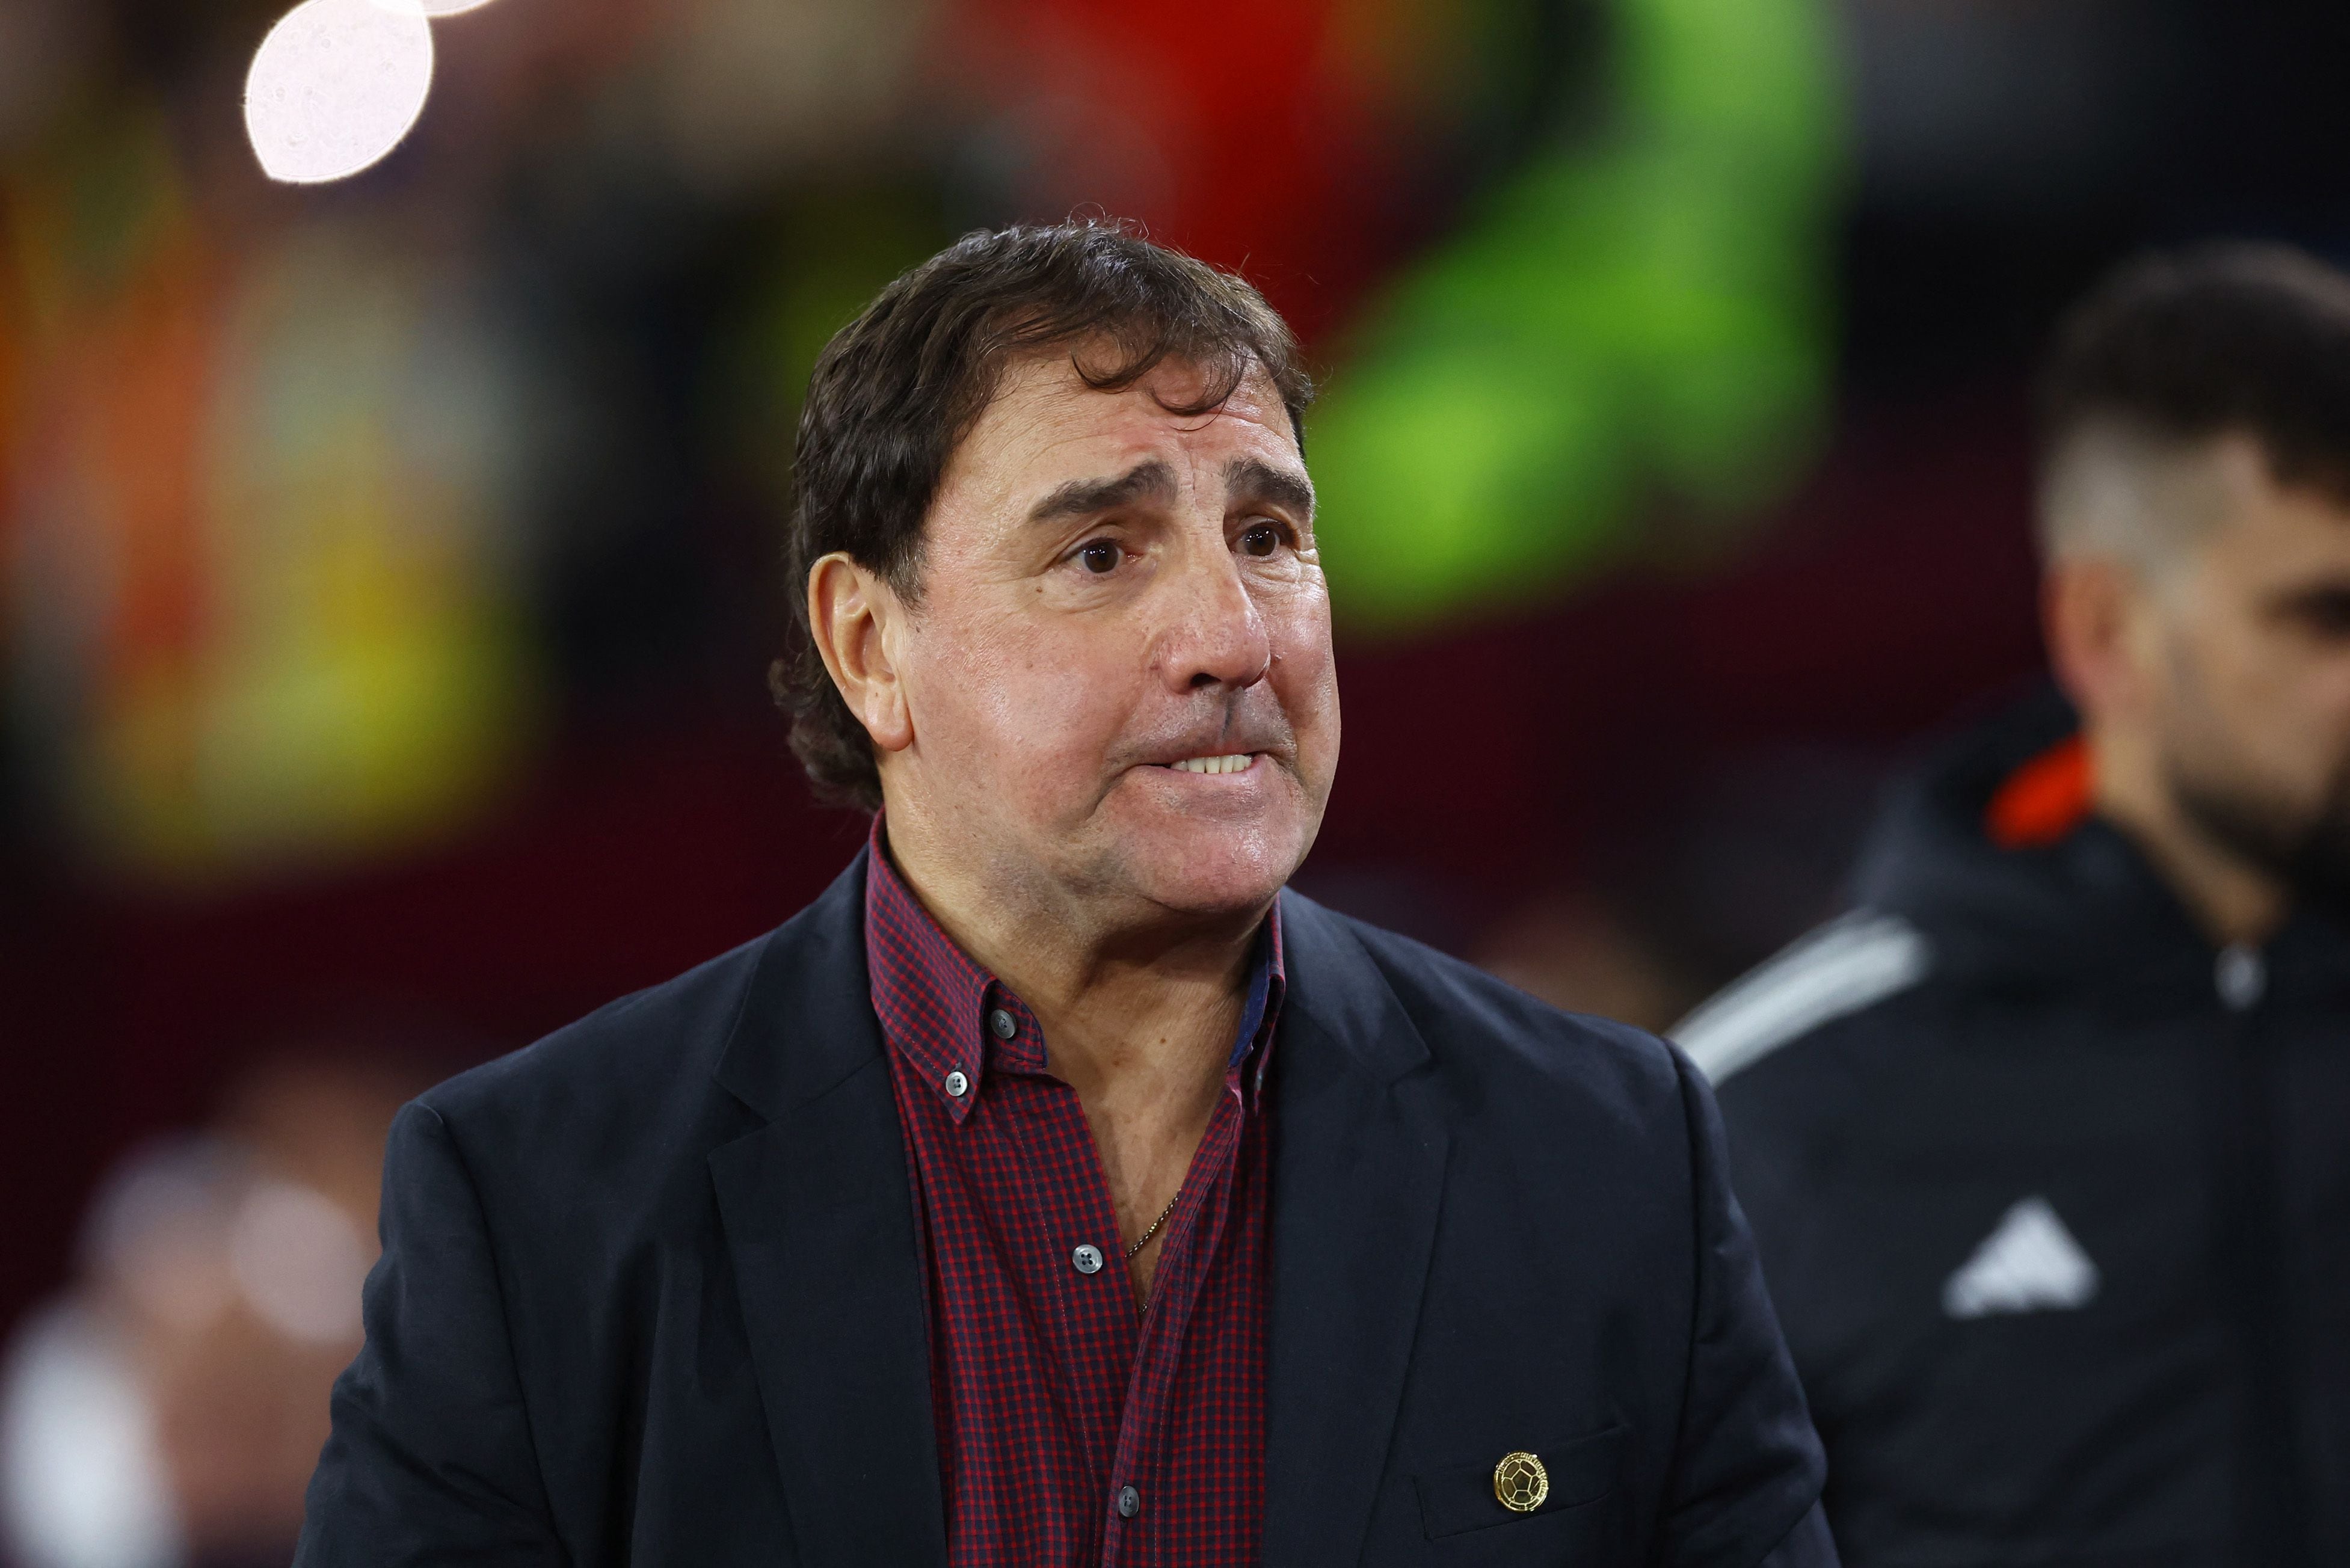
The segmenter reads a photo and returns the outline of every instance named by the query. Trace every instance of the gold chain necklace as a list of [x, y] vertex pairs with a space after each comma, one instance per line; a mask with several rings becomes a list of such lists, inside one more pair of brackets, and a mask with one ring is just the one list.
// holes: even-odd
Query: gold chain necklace
[[1124, 1259], [1130, 1262], [1151, 1239], [1172, 1212], [1180, 1197], [1181, 1189], [1180, 1185], [1177, 1193], [1159, 1217], [1143, 1231], [1135, 1243], [1124, 1250]]

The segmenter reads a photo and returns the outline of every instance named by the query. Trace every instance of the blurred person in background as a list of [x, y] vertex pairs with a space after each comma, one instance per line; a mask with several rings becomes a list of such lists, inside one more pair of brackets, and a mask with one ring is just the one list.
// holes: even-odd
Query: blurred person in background
[[328, 1390], [359, 1342], [359, 1288], [375, 1254], [376, 1188], [386, 1128], [422, 1080], [394, 1059], [340, 1050], [272, 1056], [232, 1086], [220, 1115], [204, 1130], [146, 1147], [123, 1164], [101, 1190], [86, 1224], [82, 1275], [73, 1289], [26, 1321], [11, 1347], [0, 1395], [0, 1495], [8, 1558], [22, 1568], [243, 1568], [286, 1562], [299, 1531], [303, 1488], [327, 1430]]
[[1786, 1568], [1835, 1563], [1816, 1506], [1820, 1457], [1720, 1163], [1720, 1132], [1705, 1087], [1653, 1036], [1555, 1012], [1466, 966], [1283, 891], [1317, 833], [1337, 761], [1340, 714], [1301, 417], [1312, 390], [1285, 324], [1247, 284], [1103, 223], [974, 233], [889, 286], [818, 359], [800, 424], [790, 579], [806, 639], [775, 675], [811, 779], [874, 815], [867, 846], [819, 900], [771, 934], [426, 1095], [396, 1122], [386, 1158], [384, 1258], [368, 1283], [366, 1346], [338, 1384], [297, 1561], [311, 1567], [400, 1563], [1393, 1563], [1469, 1558]]
[[1828, 1510], [1851, 1563], [2310, 1564], [2350, 1559], [2350, 278], [2287, 249], [2230, 244], [2147, 260], [2120, 273], [2071, 316], [2044, 376], [2040, 508], [2045, 634], [2059, 685], [1959, 744], [1898, 801], [1862, 864], [1858, 911], [1814, 934], [1692, 1015], [1675, 1033], [1720, 1088], [1738, 1185], [1831, 1459]]

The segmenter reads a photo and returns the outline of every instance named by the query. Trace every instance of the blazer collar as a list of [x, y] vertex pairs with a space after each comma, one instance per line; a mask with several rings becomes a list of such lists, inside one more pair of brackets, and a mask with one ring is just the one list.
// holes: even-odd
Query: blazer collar
[[1346, 922], [1302, 897], [1284, 894], [1284, 936], [1290, 945], [1290, 994], [1274, 1073], [1271, 1301], [1263, 1562], [1294, 1565], [1352, 1563], [1359, 1559], [1399, 1408], [1437, 1226], [1449, 1148], [1448, 1122], [1426, 1044], [1382, 970]]
[[890, 1077], [868, 993], [862, 925], [865, 862], [862, 854], [820, 898], [768, 939], [715, 1075], [723, 1086], [767, 1120], [764, 1127], [714, 1149], [708, 1160], [756, 1377], [801, 1563], [881, 1562], [944, 1568], [946, 1540], [914, 1207]]
[[1430, 1062], [1429, 1049], [1382, 972], [1346, 919], [1302, 895], [1287, 890], [1280, 897], [1289, 981], [1285, 1002], [1308, 1013], [1350, 1066], [1383, 1085], [1391, 1084]]
[[821, 1097], [860, 1069], [880, 1059], [881, 1039], [871, 1010], [863, 926], [867, 852], [862, 849], [820, 897], [768, 936], [743, 995], [714, 1075], [721, 1085], [761, 1116], [772, 1120]]

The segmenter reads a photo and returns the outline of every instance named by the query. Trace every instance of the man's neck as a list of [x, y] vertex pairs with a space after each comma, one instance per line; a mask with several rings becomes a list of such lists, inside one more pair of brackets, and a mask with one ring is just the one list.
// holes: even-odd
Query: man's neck
[[[976, 866], [936, 842], [921, 822], [892, 818], [885, 829], [886, 846], [897, 872], [944, 931], [1037, 1015], [1050, 1071], [1076, 1090], [1086, 1111], [1126, 1236], [1138, 1236], [1179, 1188], [1217, 1103], [1243, 1012], [1253, 946], [1265, 910], [1199, 920], [1103, 916], [1081, 899], [1040, 888], [1032, 869]], [[1150, 1256], [1138, 1260], [1138, 1288], [1147, 1288]]]
[[[1189, 919], [1141, 905], [1122, 909], [1049, 886], [1030, 867], [976, 863], [934, 841], [921, 824], [892, 815], [884, 822], [885, 847], [899, 875], [948, 936], [1035, 1012], [1054, 1050], [1114, 1060], [1153, 1050], [1165, 1036], [1190, 1033], [1204, 1013], [1230, 1014], [1218, 1023], [1238, 1025], [1255, 935], [1267, 911], [1258, 909]], [[1218, 1060], [1232, 1043], [1226, 1030]]]
[[2284, 922], [2290, 897], [2278, 880], [2216, 841], [2196, 825], [2167, 786], [2150, 752], [2123, 738], [2091, 734], [2096, 810], [2138, 846], [2208, 938], [2220, 946], [2262, 943]]

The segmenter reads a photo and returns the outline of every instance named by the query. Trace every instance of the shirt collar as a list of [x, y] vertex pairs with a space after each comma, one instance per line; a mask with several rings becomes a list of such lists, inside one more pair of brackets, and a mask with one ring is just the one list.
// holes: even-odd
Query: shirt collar
[[1258, 934], [1252, 961], [1247, 1001], [1227, 1067], [1237, 1087], [1244, 1074], [1250, 1105], [1261, 1095], [1286, 985], [1282, 940], [1280, 901], [1277, 898]]
[[[871, 1000], [886, 1038], [910, 1063], [959, 1126], [971, 1114], [990, 1071], [1042, 1074], [1045, 1052], [1039, 1024], [1023, 1002], [961, 949], [929, 913], [890, 863], [882, 814], [876, 813], [868, 841], [866, 908], [866, 938]], [[1228, 1075], [1236, 1090], [1245, 1081], [1252, 1104], [1260, 1094], [1286, 986], [1278, 899], [1255, 938], [1243, 1015], [1228, 1062]], [[954, 1075], [961, 1075], [963, 1093], [951, 1093]]]

